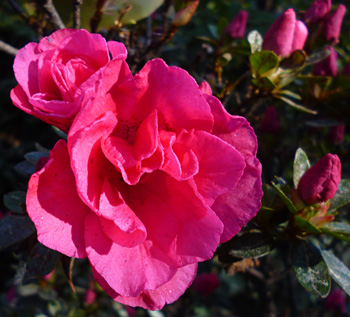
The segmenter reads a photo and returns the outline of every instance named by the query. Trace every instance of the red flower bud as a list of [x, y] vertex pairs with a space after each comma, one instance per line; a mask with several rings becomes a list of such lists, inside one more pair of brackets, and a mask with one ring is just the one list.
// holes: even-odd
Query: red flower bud
[[343, 67], [342, 74], [342, 75], [349, 76], [350, 76], [350, 62], [349, 62]]
[[280, 55], [284, 57], [290, 55], [294, 50], [298, 49], [302, 49], [306, 40], [308, 33], [307, 28], [303, 22], [296, 20], [296, 16], [294, 10], [290, 8], [283, 13], [272, 25], [265, 34], [262, 48], [265, 50], [269, 50], [274, 52], [278, 55]]
[[263, 134], [264, 133], [273, 133], [271, 134], [278, 133], [280, 130], [280, 124], [277, 112], [274, 106], [269, 106], [265, 111], [262, 118], [259, 129], [259, 132]]
[[226, 32], [230, 37], [239, 39], [244, 37], [245, 34], [248, 17], [248, 13], [243, 10], [239, 12], [239, 13], [230, 23], [226, 28]]
[[199, 3], [199, 0], [194, 0], [196, 1], [191, 2], [183, 9], [177, 12], [174, 17], [172, 21], [172, 25], [178, 27], [180, 27], [186, 25], [192, 18], [194, 14], [195, 13]]
[[345, 131], [345, 124], [339, 124], [341, 125], [334, 126], [330, 128], [328, 134], [328, 138], [331, 142], [335, 144], [339, 144], [343, 142]]
[[311, 23], [311, 24], [316, 22], [323, 18], [324, 16], [330, 12], [331, 8], [331, 0], [316, 0], [311, 6], [304, 16], [304, 21], [307, 23]]
[[334, 313], [338, 313], [346, 314], [346, 302], [345, 293], [340, 289], [335, 289], [327, 296], [326, 300], [325, 305], [326, 310]]
[[325, 24], [324, 33], [327, 40], [337, 44], [340, 33], [343, 20], [344, 17], [346, 12], [346, 8], [344, 5], [340, 4], [337, 8], [332, 14], [328, 15], [325, 21]]
[[86, 291], [86, 292], [84, 296], [84, 302], [89, 305], [93, 304], [95, 301], [97, 296], [94, 290], [90, 288]]
[[329, 47], [330, 52], [329, 56], [320, 62], [314, 65], [313, 70], [313, 74], [317, 76], [336, 76], [337, 74], [337, 52], [335, 51], [333, 47]]
[[298, 194], [304, 202], [310, 205], [315, 203], [324, 202], [328, 200], [333, 198], [338, 188], [339, 183], [341, 178], [341, 163], [337, 155], [334, 155], [329, 153], [317, 162], [309, 169], [305, 173], [300, 180], [297, 189]]
[[194, 283], [193, 285], [196, 291], [206, 297], [211, 295], [214, 290], [218, 287], [220, 282], [218, 277], [216, 274], [212, 273], [206, 273], [199, 275], [195, 278]]

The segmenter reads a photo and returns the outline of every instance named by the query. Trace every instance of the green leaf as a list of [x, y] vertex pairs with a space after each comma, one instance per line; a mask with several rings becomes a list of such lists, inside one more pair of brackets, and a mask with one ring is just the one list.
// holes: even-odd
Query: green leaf
[[346, 223], [342, 222], [330, 222], [322, 227], [322, 229], [326, 229], [329, 231], [345, 235], [349, 235], [350, 237], [350, 225]]
[[328, 267], [329, 272], [332, 277], [345, 292], [350, 296], [350, 270], [345, 266], [343, 262], [338, 259], [338, 258], [328, 251], [324, 250], [320, 250], [323, 258], [326, 263]]
[[35, 233], [35, 227], [29, 217], [25, 216], [19, 216], [9, 215], [11, 216], [6, 216], [0, 219], [0, 250], [10, 246], [23, 240], [27, 238], [31, 235]]
[[10, 210], [14, 212], [22, 214], [25, 212], [26, 208], [25, 202], [26, 200], [26, 192], [22, 191], [14, 191], [4, 195], [3, 201], [5, 206]]
[[288, 58], [284, 59], [280, 66], [281, 68], [288, 69], [296, 69], [304, 66], [305, 65], [307, 56], [306, 55], [302, 50], [297, 50], [293, 52]]
[[295, 216], [295, 218], [296, 222], [301, 229], [308, 233], [320, 233], [320, 230], [311, 224], [310, 222], [303, 218], [299, 216]]
[[331, 201], [330, 210], [335, 210], [349, 203], [350, 203], [350, 179], [342, 179], [339, 184], [338, 189], [334, 197]]
[[234, 238], [229, 242], [227, 246], [229, 250], [229, 255], [240, 258], [254, 258], [263, 256], [271, 252], [274, 248], [273, 240], [265, 234], [258, 232], [249, 232]]
[[35, 165], [32, 164], [27, 161], [25, 161], [18, 163], [15, 167], [15, 169], [18, 173], [23, 175], [24, 176], [28, 176], [32, 175], [35, 171]]
[[252, 79], [252, 83], [258, 87], [263, 89], [272, 90], [275, 88], [275, 84], [267, 77], [261, 77], [263, 78], [258, 78]]
[[280, 99], [286, 103], [293, 108], [299, 111], [310, 114], [317, 114], [317, 111], [312, 110], [305, 107], [296, 103], [293, 101], [287, 98], [277, 95], [274, 96], [279, 99]]
[[310, 167], [310, 163], [306, 153], [300, 148], [298, 148], [295, 155], [293, 171], [293, 177], [294, 187], [297, 188], [299, 181], [303, 175]]
[[250, 45], [252, 55], [253, 54], [260, 51], [261, 51], [262, 47], [263, 39], [261, 35], [257, 30], [252, 30], [248, 35], [247, 39]]
[[57, 251], [50, 249], [39, 243], [37, 243], [32, 250], [30, 255], [27, 261], [21, 265], [16, 275], [16, 284], [18, 285], [29, 279], [37, 278], [42, 277], [52, 272], [53, 269], [55, 268], [59, 253]]
[[306, 66], [315, 64], [325, 59], [330, 53], [330, 51], [328, 50], [324, 50], [322, 51], [318, 51], [313, 53], [309, 56], [307, 58], [305, 65]]
[[48, 157], [49, 155], [48, 153], [44, 152], [29, 152], [24, 155], [25, 159], [30, 163], [35, 165], [40, 158], [43, 157]]
[[292, 262], [295, 273], [297, 278], [300, 283], [307, 291], [311, 293], [322, 297], [326, 297], [329, 293], [331, 286], [331, 281], [326, 262], [324, 260], [318, 248], [308, 241], [299, 240], [294, 244], [294, 249], [292, 255]]
[[289, 211], [293, 214], [295, 214], [297, 213], [297, 209], [296, 208], [292, 202], [282, 190], [280, 184], [276, 184], [272, 182], [272, 185], [274, 189], [277, 194], [283, 201], [287, 207]]
[[256, 52], [249, 56], [249, 57], [251, 68], [252, 73], [255, 78], [258, 78], [265, 77], [273, 73], [277, 68], [279, 64], [279, 57], [274, 53], [270, 51], [267, 51], [263, 50], [265, 51]]

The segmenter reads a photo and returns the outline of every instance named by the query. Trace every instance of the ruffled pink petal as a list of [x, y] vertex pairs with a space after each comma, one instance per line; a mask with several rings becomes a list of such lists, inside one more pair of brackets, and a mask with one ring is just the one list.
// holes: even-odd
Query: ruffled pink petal
[[180, 182], [164, 173], [159, 172], [147, 175], [140, 184], [130, 190], [129, 195], [130, 199], [130, 203], [138, 216], [147, 229], [148, 238], [174, 259], [180, 266], [209, 259], [213, 256], [219, 242], [223, 228], [223, 224], [211, 209], [205, 203], [200, 195], [185, 181]]
[[212, 133], [220, 138], [229, 144], [235, 147], [244, 157], [253, 155], [254, 156], [256, 155], [258, 146], [256, 136], [253, 129], [245, 118], [240, 116], [233, 116], [228, 113], [223, 106], [219, 100], [215, 97], [206, 95], [206, 99], [211, 108], [212, 113], [214, 117], [214, 125]]
[[212, 91], [211, 87], [207, 81], [204, 81], [200, 83], [199, 88], [203, 94], [212, 95]]
[[97, 271], [92, 268], [92, 271], [95, 279], [98, 280], [101, 286], [113, 299], [126, 305], [135, 307], [138, 306], [146, 309], [155, 310], [159, 310], [163, 308], [165, 304], [170, 304], [176, 301], [183, 294], [193, 281], [195, 277], [197, 269], [197, 264], [195, 263], [179, 268], [170, 280], [154, 290], [144, 291], [137, 297], [131, 297], [121, 296], [114, 291]]
[[109, 181], [105, 178], [102, 188], [101, 193], [99, 211], [101, 228], [108, 237], [116, 243], [124, 247], [133, 247], [143, 242], [146, 238], [147, 234], [146, 229], [140, 220], [125, 202], [116, 186], [112, 186]]
[[71, 169], [69, 157], [65, 141], [59, 140], [50, 153], [50, 157], [44, 168], [32, 175], [29, 183], [26, 202], [28, 213], [37, 228], [38, 235], [38, 239], [41, 243], [50, 248], [58, 251], [70, 257], [74, 257], [81, 258], [86, 257], [84, 233], [84, 220], [90, 209], [82, 202], [77, 193], [75, 179]]
[[198, 129], [207, 131], [211, 131], [213, 120], [209, 107], [202, 95], [195, 80], [187, 72], [180, 68], [167, 66], [163, 60], [155, 59], [148, 62], [138, 74], [131, 80], [119, 86], [115, 93], [115, 98], [117, 105], [118, 118], [128, 119], [135, 115], [140, 122], [151, 113], [156, 108], [160, 120], [159, 127], [168, 130], [179, 132], [183, 129]]
[[124, 44], [119, 42], [113, 41], [108, 41], [107, 44], [109, 50], [111, 54], [113, 59], [121, 59], [126, 60], [128, 52]]
[[71, 166], [76, 178], [77, 190], [81, 198], [90, 208], [96, 212], [98, 212], [102, 185], [103, 185], [105, 176], [110, 174], [110, 177], [120, 177], [112, 165], [108, 162], [103, 153], [101, 147], [101, 139], [102, 137], [111, 133], [115, 127], [117, 123], [115, 116], [112, 112], [106, 112], [102, 117], [72, 136], [69, 134], [68, 141], [68, 146], [71, 158]]
[[45, 37], [41, 39], [38, 45], [38, 47], [41, 52], [55, 49], [65, 38], [73, 33], [77, 32], [79, 30], [65, 28], [67, 29], [61, 29], [54, 32], [49, 36]]
[[[151, 241], [147, 240], [143, 243], [131, 248], [121, 246], [115, 243], [105, 235], [101, 227], [98, 217], [92, 213], [86, 216], [85, 225], [85, 233], [86, 251], [91, 265], [112, 288], [117, 293], [123, 296], [128, 296], [133, 297], [138, 296], [144, 291], [149, 290], [153, 290], [171, 279], [176, 272], [177, 268], [170, 260], [166, 253], [162, 252], [159, 248], [153, 246]], [[99, 278], [96, 282], [100, 283]]]
[[97, 34], [92, 34], [85, 30], [81, 29], [76, 32], [72, 32], [70, 35], [63, 39], [57, 47], [54, 54], [52, 59], [54, 63], [59, 63], [66, 64], [72, 57], [79, 56], [79, 58], [84, 59], [90, 64], [90, 67], [94, 68], [96, 71], [106, 65], [110, 61], [108, 51], [107, 44], [105, 40], [101, 35]]
[[[68, 113], [68, 115], [63, 115], [61, 116], [54, 113], [47, 113], [40, 110], [39, 112], [37, 111], [39, 108], [34, 109], [32, 104], [30, 104], [27, 96], [20, 85], [18, 85], [10, 92], [11, 99], [15, 106], [27, 113], [36, 117], [49, 124], [51, 124], [61, 129], [62, 131], [67, 132], [72, 121], [73, 121], [73, 117], [71, 117], [71, 113]], [[46, 107], [42, 104], [46, 102], [39, 98], [36, 102], [40, 103], [40, 108], [44, 108]], [[33, 98], [30, 99], [33, 101]]]
[[220, 243], [226, 242], [239, 232], [243, 226], [244, 226], [256, 215], [260, 208], [261, 204], [261, 199], [263, 195], [262, 189], [261, 170], [261, 165], [257, 158], [253, 157], [248, 157], [246, 160], [246, 167], [243, 176], [235, 188], [230, 192], [220, 196], [216, 200], [213, 205], [212, 208], [223, 223], [224, 225], [224, 229]]
[[[211, 206], [214, 201], [218, 196], [227, 192], [235, 187], [242, 175], [245, 167], [245, 163], [241, 154], [233, 147], [215, 136], [203, 131], [193, 131], [189, 133], [185, 131], [179, 135], [177, 142], [187, 146], [193, 151], [197, 158], [199, 166], [198, 173], [193, 178], [196, 190], [200, 193], [208, 205]], [[218, 164], [218, 157], [220, 157], [220, 164]]]
[[159, 162], [153, 161], [153, 169], [149, 163], [144, 169], [143, 161], [150, 158], [156, 151], [158, 143], [158, 135], [157, 112], [153, 111], [137, 128], [137, 123], [133, 123], [121, 121], [118, 124], [116, 131], [117, 136], [112, 135], [103, 140], [102, 147], [104, 153], [110, 162], [120, 170], [126, 183], [134, 186], [139, 180], [142, 175], [146, 172], [151, 172], [154, 170], [159, 168], [162, 162], [161, 156]]
[[19, 50], [15, 58], [13, 67], [15, 76], [17, 81], [27, 96], [30, 96], [35, 93], [39, 92], [38, 66], [38, 59], [40, 54], [37, 43], [30, 43], [20, 50]]
[[84, 93], [84, 99], [82, 102], [82, 107], [73, 124], [70, 130], [70, 135], [74, 134], [80, 130], [91, 124], [97, 119], [107, 112], [110, 111], [116, 112], [116, 108], [115, 101], [111, 95], [111, 90], [112, 90], [125, 81], [132, 78], [132, 75], [126, 62], [120, 59], [116, 59], [111, 61], [102, 69], [98, 71], [80, 86], [76, 93]]

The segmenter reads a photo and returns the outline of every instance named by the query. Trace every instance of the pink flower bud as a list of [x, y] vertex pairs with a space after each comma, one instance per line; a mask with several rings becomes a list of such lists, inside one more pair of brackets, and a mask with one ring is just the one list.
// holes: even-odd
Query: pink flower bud
[[330, 312], [346, 314], [346, 301], [344, 292], [340, 289], [334, 289], [327, 297], [325, 303], [325, 309]]
[[324, 32], [327, 41], [330, 41], [337, 44], [340, 33], [343, 20], [344, 17], [346, 12], [346, 8], [344, 5], [340, 4], [334, 12], [328, 15], [325, 21], [325, 25]]
[[316, 0], [311, 6], [304, 16], [304, 21], [311, 24], [316, 22], [323, 18], [324, 16], [330, 12], [331, 8], [331, 0]]
[[298, 20], [297, 19], [295, 26], [294, 34], [291, 51], [292, 52], [296, 50], [302, 50], [304, 46], [306, 40], [308, 36], [308, 29], [304, 23], [302, 21]]
[[186, 25], [192, 18], [194, 14], [195, 13], [199, 3], [199, 0], [194, 0], [196, 1], [191, 2], [183, 9], [177, 12], [174, 17], [172, 21], [172, 25], [178, 27], [180, 27]]
[[85, 303], [87, 303], [89, 305], [93, 304], [96, 299], [97, 296], [94, 290], [90, 288], [86, 291], [84, 298]]
[[317, 76], [336, 76], [337, 74], [337, 52], [335, 51], [333, 47], [329, 47], [330, 52], [329, 56], [320, 62], [314, 65], [313, 70], [313, 74]]
[[206, 297], [210, 296], [217, 288], [218, 287], [220, 282], [219, 279], [217, 275], [213, 273], [205, 273], [199, 275], [195, 278], [194, 283], [193, 285], [196, 291]]
[[300, 180], [297, 189], [298, 194], [304, 202], [310, 205], [315, 203], [324, 202], [328, 200], [333, 198], [338, 188], [339, 183], [341, 178], [341, 163], [337, 155], [334, 155], [329, 153], [317, 162], [309, 169], [305, 173]]
[[265, 50], [269, 50], [274, 52], [278, 55], [285, 57], [291, 54], [294, 50], [303, 48], [305, 42], [308, 35], [308, 31], [306, 26], [303, 22], [296, 20], [296, 16], [294, 10], [290, 8], [283, 13], [272, 25], [265, 34], [262, 48]]
[[244, 37], [245, 34], [248, 17], [248, 13], [243, 10], [239, 12], [239, 13], [230, 23], [227, 27], [225, 31], [230, 37], [239, 39]]
[[265, 111], [262, 118], [260, 125], [259, 132], [263, 134], [264, 133], [278, 133], [280, 130], [280, 124], [277, 112], [274, 106], [269, 106]]
[[328, 134], [328, 138], [331, 142], [335, 144], [339, 144], [343, 142], [345, 131], [345, 124], [341, 124], [341, 125], [334, 126], [330, 128]]

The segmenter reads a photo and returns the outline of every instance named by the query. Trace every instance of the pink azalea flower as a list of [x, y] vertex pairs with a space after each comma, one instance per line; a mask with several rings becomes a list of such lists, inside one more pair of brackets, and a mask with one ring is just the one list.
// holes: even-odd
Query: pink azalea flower
[[[18, 84], [11, 92], [11, 98], [15, 106], [32, 115], [67, 132], [80, 108], [85, 91], [83, 83], [110, 61], [109, 52], [116, 59], [120, 59], [120, 63], [125, 64], [127, 52], [123, 44], [113, 41], [106, 43], [105, 39], [99, 34], [91, 34], [84, 30], [63, 29], [55, 32], [49, 36], [44, 38], [38, 43], [29, 43], [23, 48], [19, 50], [14, 62], [14, 72]], [[129, 73], [120, 73], [128, 79]]]
[[317, 22], [327, 15], [330, 12], [331, 8], [331, 0], [315, 0], [304, 16], [304, 19], [306, 23], [313, 23]]
[[337, 53], [334, 48], [330, 46], [328, 49], [329, 49], [330, 53], [325, 59], [314, 65], [313, 70], [313, 74], [317, 76], [336, 76], [338, 71], [337, 62]]
[[184, 70], [166, 65], [163, 60], [157, 59], [147, 63], [141, 71], [128, 81], [117, 82], [124, 65], [118, 60], [112, 60], [99, 72], [99, 82], [91, 82], [91, 98], [84, 103], [69, 132], [67, 144], [62, 140], [55, 145], [45, 166], [31, 177], [27, 197], [27, 211], [37, 228], [38, 240], [43, 244], [68, 256], [80, 258], [88, 257], [94, 277], [110, 296], [123, 304], [151, 309], [160, 309], [167, 303], [172, 303], [182, 295], [195, 278], [198, 262], [210, 259], [219, 244], [230, 239], [255, 216], [260, 207], [262, 194], [261, 185], [261, 166], [256, 157], [257, 141], [253, 130], [243, 117], [229, 115], [217, 98], [201, 91], [194, 79]]
[[270, 50], [283, 57], [289, 56], [293, 51], [303, 48], [308, 34], [308, 30], [304, 23], [296, 19], [295, 11], [290, 8], [283, 13], [272, 25], [268, 30], [265, 35], [263, 40], [263, 44], [262, 48], [265, 50]]
[[333, 13], [329, 14], [325, 20], [324, 33], [327, 40], [332, 42], [337, 44], [340, 33], [343, 20], [344, 17], [346, 12], [346, 7], [343, 5], [341, 3]]
[[243, 10], [239, 12], [239, 13], [229, 24], [226, 28], [226, 32], [231, 38], [235, 38], [239, 39], [243, 38], [245, 34], [248, 17], [248, 12]]
[[328, 200], [333, 198], [338, 188], [339, 183], [341, 178], [341, 163], [338, 156], [332, 154], [328, 154], [317, 162], [309, 169], [305, 173], [300, 180], [298, 184], [297, 191], [302, 200], [306, 203], [310, 205], [316, 203], [324, 202]]

